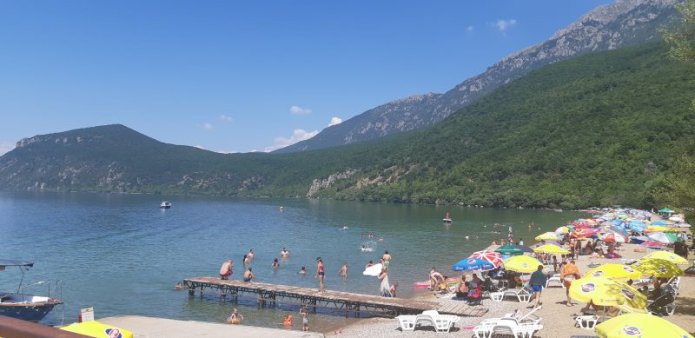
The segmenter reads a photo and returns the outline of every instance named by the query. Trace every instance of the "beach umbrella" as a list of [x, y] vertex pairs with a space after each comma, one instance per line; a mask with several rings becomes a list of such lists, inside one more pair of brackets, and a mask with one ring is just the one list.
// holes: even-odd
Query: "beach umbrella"
[[621, 315], [607, 320], [595, 326], [595, 332], [601, 338], [631, 338], [648, 337], [671, 338], [694, 338], [687, 331], [664, 319], [654, 315], [639, 313], [630, 313]]
[[567, 234], [571, 232], [572, 230], [572, 228], [568, 226], [560, 226], [562, 227], [558, 227], [555, 231], [556, 234], [561, 235]]
[[523, 250], [517, 246], [512, 244], [507, 244], [506, 245], [499, 247], [494, 251], [502, 254], [513, 255], [521, 255], [525, 252]]
[[648, 248], [655, 249], [662, 249], [664, 246], [664, 244], [658, 242], [652, 241], [645, 241], [640, 244]]
[[500, 266], [502, 263], [502, 258], [500, 254], [500, 253], [489, 250], [481, 250], [483, 251], [479, 251], [475, 252], [468, 257], [471, 258], [478, 258], [491, 263], [492, 264], [496, 267]]
[[550, 240], [555, 241], [559, 241], [560, 239], [558, 235], [554, 232], [547, 232], [545, 233], [544, 233], [535, 237], [536, 242], [537, 241]]
[[457, 271], [463, 271], [484, 270], [492, 270], [496, 266], [489, 262], [482, 259], [476, 258], [467, 258], [458, 262], [452, 266], [452, 270]]
[[582, 238], [588, 238], [594, 236], [598, 231], [597, 229], [591, 228], [575, 228], [571, 235], [573, 237], [581, 239]]
[[563, 248], [553, 244], [546, 244], [541, 246], [534, 249], [534, 252], [538, 253], [557, 254], [569, 254], [569, 250]]
[[677, 241], [677, 236], [674, 234], [669, 233], [669, 234], [662, 232], [654, 232], [647, 234], [647, 237], [652, 240], [660, 243], [667, 244], [675, 243], [676, 239]]
[[633, 280], [639, 279], [643, 274], [629, 266], [623, 264], [615, 263], [607, 263], [609, 264], [604, 264], [588, 271], [584, 276], [584, 278], [599, 277], [603, 277], [622, 281]]
[[626, 243], [627, 240], [625, 236], [622, 235], [614, 232], [610, 232], [603, 237], [602, 240], [607, 243]]
[[632, 312], [643, 311], [647, 305], [647, 300], [646, 296], [627, 284], [620, 281], [603, 277], [591, 277], [589, 278], [583, 278], [573, 281], [569, 289], [569, 296], [573, 299], [585, 303], [593, 302], [593, 304], [601, 306], [615, 306]]
[[522, 255], [517, 256], [513, 256], [509, 258], [504, 260], [504, 265], [505, 269], [521, 273], [530, 273], [535, 272], [542, 263], [533, 257]]
[[656, 226], [662, 226], [667, 225], [667, 222], [662, 220], [655, 220], [657, 221], [653, 221], [652, 220], [651, 225]]
[[669, 261], [663, 259], [651, 258], [646, 258], [648, 259], [643, 259], [632, 265], [633, 268], [641, 272], [645, 275], [651, 276], [659, 278], [659, 277], [668, 278], [683, 275], [683, 270], [681, 269], [675, 264]]
[[649, 226], [644, 232], [650, 233], [655, 232], [679, 232], [680, 230], [681, 229], [669, 227], [657, 225], [658, 226]]
[[68, 331], [84, 335], [89, 337], [106, 338], [132, 338], [134, 337], [133, 333], [127, 330], [96, 321], [85, 321], [87, 322], [75, 323], [59, 328], [62, 330]]
[[646, 255], [641, 259], [662, 259], [678, 265], [685, 264], [689, 264], [688, 260], [672, 252], [666, 251], [655, 251], [651, 253]]

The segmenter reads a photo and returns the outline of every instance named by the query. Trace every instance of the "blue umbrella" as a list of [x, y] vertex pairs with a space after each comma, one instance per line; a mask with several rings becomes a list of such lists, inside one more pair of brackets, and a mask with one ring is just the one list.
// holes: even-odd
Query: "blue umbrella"
[[656, 221], [651, 222], [652, 225], [667, 225], [666, 221], [658, 220]]
[[491, 270], [495, 268], [493, 264], [487, 261], [481, 259], [475, 258], [467, 258], [458, 262], [452, 266], [452, 270], [457, 271], [462, 271], [483, 270]]

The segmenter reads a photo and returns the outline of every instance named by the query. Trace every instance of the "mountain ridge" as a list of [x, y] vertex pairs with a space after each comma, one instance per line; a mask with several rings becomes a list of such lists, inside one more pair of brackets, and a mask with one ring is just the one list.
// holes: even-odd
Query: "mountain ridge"
[[588, 53], [639, 44], [658, 37], [657, 28], [665, 23], [676, 14], [675, 5], [681, 0], [620, 0], [615, 3], [597, 7], [566, 27], [553, 34], [548, 40], [513, 53], [499, 61], [480, 74], [463, 81], [447, 92], [413, 104], [404, 104], [398, 99], [368, 110], [335, 126], [323, 130], [313, 138], [273, 151], [277, 153], [284, 153], [334, 147], [339, 145], [363, 142], [401, 132], [418, 129], [439, 122], [455, 111], [473, 102], [503, 85], [539, 67]]

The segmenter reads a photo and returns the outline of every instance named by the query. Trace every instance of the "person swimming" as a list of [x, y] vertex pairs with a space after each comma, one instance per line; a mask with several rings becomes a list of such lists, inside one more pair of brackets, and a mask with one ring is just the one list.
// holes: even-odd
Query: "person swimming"
[[277, 258], [275, 258], [272, 264], [272, 268], [277, 271], [278, 270], [280, 266], [279, 262]]
[[343, 278], [344, 279], [346, 279], [348, 275], [348, 264], [344, 262], [339, 271], [339, 276]]
[[232, 312], [228, 318], [227, 318], [226, 322], [230, 324], [240, 324], [243, 319], [243, 316], [238, 312], [237, 308], [234, 308]]
[[307, 271], [306, 272], [306, 268], [307, 267], [303, 266], [299, 269], [301, 270], [297, 273], [301, 275], [306, 275]]
[[282, 248], [280, 255], [281, 253], [281, 258], [283, 259], [287, 259], [289, 256], [289, 252], [284, 246], [283, 249]]

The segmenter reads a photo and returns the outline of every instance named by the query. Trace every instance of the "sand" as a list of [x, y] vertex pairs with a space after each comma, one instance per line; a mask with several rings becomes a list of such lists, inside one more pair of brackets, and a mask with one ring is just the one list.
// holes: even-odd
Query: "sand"
[[99, 319], [99, 321], [105, 323], [124, 328], [134, 332], [135, 338], [177, 338], [196, 337], [215, 338], [238, 337], [269, 338], [290, 337], [296, 337], [315, 338], [324, 337], [323, 333], [296, 331], [257, 327], [241, 325], [237, 325], [177, 320], [139, 316], [119, 316]]
[[[573, 317], [578, 314], [584, 304], [578, 304], [568, 308], [565, 303], [565, 288], [551, 286], [543, 291], [542, 300], [542, 308], [535, 313], [543, 318], [542, 323], [544, 328], [533, 337], [552, 337], [595, 336], [593, 329], [583, 329], [575, 327]], [[333, 332], [326, 332], [326, 336], [357, 337], [402, 337], [406, 336], [421, 337], [440, 337], [447, 334], [435, 333], [433, 329], [425, 330], [419, 328], [415, 331], [401, 332], [396, 319], [374, 318], [361, 321]], [[453, 330], [448, 334], [459, 337], [473, 337], [472, 327], [478, 324], [485, 318], [494, 318], [518, 309], [523, 313], [530, 311], [530, 304], [518, 302], [507, 297], [503, 302], [496, 302], [486, 298], [481, 305], [491, 310], [482, 318], [474, 317], [462, 317]], [[692, 277], [682, 277], [679, 296], [677, 298], [676, 314], [664, 318], [692, 333], [695, 331], [695, 281]], [[622, 262], [618, 259], [591, 258], [588, 256], [580, 256], [576, 263], [582, 273], [589, 270], [588, 265], [592, 262], [600, 264]], [[646, 253], [633, 251], [640, 246], [626, 243], [618, 253], [625, 259], [638, 259]], [[427, 299], [438, 300], [431, 294], [426, 294]]]

